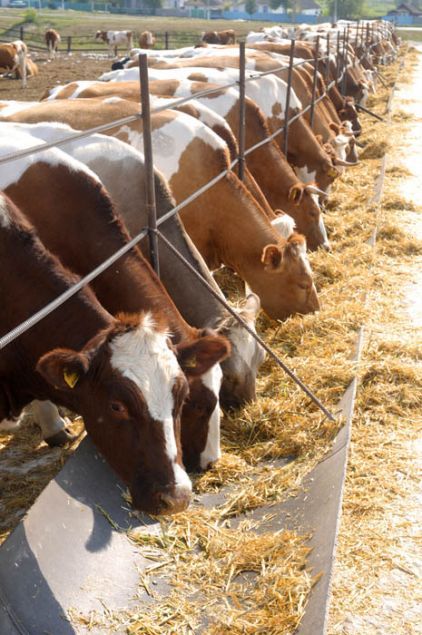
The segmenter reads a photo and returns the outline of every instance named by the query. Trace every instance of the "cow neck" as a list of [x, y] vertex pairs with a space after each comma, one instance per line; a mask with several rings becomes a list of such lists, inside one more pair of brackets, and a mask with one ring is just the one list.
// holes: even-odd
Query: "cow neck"
[[[39, 163], [28, 170], [15, 188], [22, 199], [22, 204], [28, 216], [36, 227], [45, 245], [69, 268], [82, 276], [90, 272], [127, 243], [129, 237], [121, 221], [115, 214], [111, 200], [100, 183], [84, 172], [69, 171], [65, 165], [51, 166]], [[92, 281], [91, 285], [102, 305], [114, 316], [119, 312], [135, 313], [150, 310], [160, 313], [166, 320], [176, 339], [190, 335], [190, 327], [185, 323], [162, 285], [138, 250], [134, 248]], [[49, 196], [42, 196], [43, 183], [48, 178], [49, 186]], [[32, 191], [31, 200], [24, 196], [27, 191]], [[59, 222], [55, 213], [58, 208], [60, 215]]]
[[[211, 269], [215, 269], [224, 264], [234, 269], [243, 279], [248, 280], [249, 271], [261, 266], [261, 258], [263, 249], [266, 245], [278, 242], [279, 238], [271, 226], [265, 215], [256, 202], [236, 176], [231, 173], [210, 191], [205, 193], [201, 199], [200, 209], [193, 204], [181, 211], [183, 221], [192, 238]], [[198, 215], [202, 220], [198, 224]]]
[[[13, 299], [13, 311], [8, 303], [1, 312], [1, 330], [3, 334], [15, 327], [62, 294], [77, 281], [76, 277], [63, 268], [59, 260], [45, 249], [34, 232], [26, 223], [17, 223], [12, 231], [1, 230], [1, 251], [3, 276], [2, 287], [2, 295]], [[11, 356], [15, 363], [25, 358], [25, 364], [32, 368], [42, 354], [56, 347], [66, 347], [80, 350], [98, 331], [112, 324], [112, 318], [103, 308], [90, 290], [86, 289], [79, 292], [8, 346], [2, 353]], [[15, 354], [18, 349], [21, 355]]]

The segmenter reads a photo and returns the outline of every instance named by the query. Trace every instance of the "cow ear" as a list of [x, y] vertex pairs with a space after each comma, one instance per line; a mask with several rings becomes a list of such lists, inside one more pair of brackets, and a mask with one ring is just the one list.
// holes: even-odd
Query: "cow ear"
[[340, 126], [337, 124], [333, 122], [332, 121], [329, 125], [329, 128], [334, 131], [336, 135], [339, 135], [340, 133]]
[[205, 373], [213, 366], [227, 357], [231, 351], [230, 343], [226, 338], [218, 335], [205, 335], [190, 343], [186, 344], [179, 344], [176, 348], [179, 363], [186, 376], [191, 377], [197, 377]]
[[280, 270], [282, 263], [283, 259], [283, 255], [282, 251], [279, 246], [274, 244], [270, 244], [265, 247], [262, 254], [261, 260], [264, 265], [264, 269], [269, 272], [274, 273]]
[[248, 295], [244, 304], [241, 309], [240, 314], [243, 318], [249, 321], [255, 320], [258, 314], [261, 307], [261, 304], [259, 296], [252, 292], [248, 294]]
[[293, 201], [295, 205], [299, 205], [301, 200], [303, 196], [304, 189], [302, 184], [300, 183], [299, 183], [292, 185], [289, 191], [288, 198]]
[[47, 353], [40, 358], [36, 366], [36, 370], [41, 374], [46, 381], [56, 388], [62, 390], [73, 390], [78, 383], [86, 374], [89, 368], [89, 359], [86, 354], [68, 349], [55, 349]]

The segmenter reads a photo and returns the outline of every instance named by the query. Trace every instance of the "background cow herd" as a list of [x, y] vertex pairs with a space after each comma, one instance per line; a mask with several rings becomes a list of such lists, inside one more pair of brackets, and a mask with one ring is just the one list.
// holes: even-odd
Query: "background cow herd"
[[[245, 282], [246, 296], [236, 311], [253, 332], [260, 308], [274, 321], [317, 311], [321, 305], [306, 250], [331, 249], [322, 211], [334, 181], [358, 162], [357, 139], [362, 131], [357, 109], [376, 88], [377, 64], [395, 59], [399, 42], [390, 25], [378, 21], [365, 30], [348, 24], [349, 42], [339, 51], [335, 38], [345, 24], [297, 28], [295, 50], [303, 64], [294, 66], [288, 107], [286, 103], [290, 42], [277, 26], [246, 37], [246, 163], [243, 180], [230, 167], [239, 150], [239, 53], [232, 30], [202, 35], [201, 46], [172, 50], [152, 50], [154, 36], [142, 33], [142, 51], [148, 52], [157, 215], [159, 219], [215, 178], [216, 184], [161, 225], [162, 233], [219, 295], [223, 295], [210, 272], [225, 264]], [[259, 344], [200, 283], [168, 248], [160, 248], [160, 279], [149, 265], [147, 243], [140, 242], [53, 313], [0, 351], [0, 421], [15, 420], [29, 403], [46, 441], [52, 445], [66, 443], [70, 437], [57, 406], [63, 406], [83, 416], [86, 429], [116, 472], [128, 484], [135, 508], [157, 514], [170, 514], [186, 509], [192, 493], [187, 469], [205, 470], [220, 457], [220, 408], [236, 408], [256, 398], [255, 382], [264, 354]], [[104, 41], [116, 56], [120, 45], [129, 53], [118, 68], [95, 79], [51, 87], [39, 102], [0, 102], [0, 160], [24, 150], [19, 159], [3, 163], [0, 174], [0, 238], [1, 278], [5, 296], [13, 298], [13, 311], [3, 303], [0, 312], [0, 334], [7, 333], [128, 244], [147, 225], [143, 121], [139, 116], [139, 49], [133, 49], [133, 34], [126, 31], [98, 31], [95, 37]], [[19, 73], [26, 86], [26, 45], [20, 41], [0, 46], [0, 67]], [[60, 35], [50, 28], [45, 35], [51, 59], [59, 49]], [[104, 133], [75, 138], [76, 131], [85, 131], [100, 125], [110, 125]], [[313, 71], [316, 41], [319, 47], [318, 74]], [[47, 143], [49, 149], [31, 153], [24, 151]], [[174, 106], [174, 99], [190, 97], [188, 102]], [[293, 117], [286, 140], [285, 122]]]

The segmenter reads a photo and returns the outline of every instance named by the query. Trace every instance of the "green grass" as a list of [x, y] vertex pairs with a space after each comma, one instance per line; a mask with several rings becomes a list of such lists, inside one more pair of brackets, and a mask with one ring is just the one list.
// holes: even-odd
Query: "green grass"
[[0, 38], [9, 28], [24, 26], [25, 30], [25, 39], [35, 44], [43, 41], [43, 35], [46, 28], [56, 28], [60, 33], [63, 39], [71, 35], [73, 45], [77, 47], [105, 49], [94, 38], [95, 32], [99, 29], [131, 30], [138, 33], [149, 29], [157, 35], [157, 48], [164, 45], [164, 33], [168, 31], [170, 48], [195, 44], [203, 31], [233, 28], [239, 38], [245, 35], [252, 30], [258, 30], [263, 26], [271, 26], [271, 22], [251, 21], [242, 22], [223, 20], [206, 20], [202, 19], [148, 16], [115, 15], [100, 13], [48, 10], [37, 11], [36, 23], [24, 24], [25, 11], [0, 9]]
[[398, 28], [398, 33], [400, 37], [404, 40], [419, 41], [417, 42], [422, 41], [422, 26], [421, 28], [417, 28], [410, 30], [405, 30]]

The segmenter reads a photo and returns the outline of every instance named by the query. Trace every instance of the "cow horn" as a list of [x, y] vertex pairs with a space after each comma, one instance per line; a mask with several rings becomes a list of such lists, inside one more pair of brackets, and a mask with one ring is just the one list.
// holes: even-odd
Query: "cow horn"
[[323, 197], [328, 197], [327, 193], [319, 188], [315, 185], [311, 184], [307, 184], [309, 185], [306, 185], [305, 189], [308, 193], [312, 193], [317, 194]]
[[345, 160], [339, 158], [335, 158], [334, 161], [335, 165], [346, 167], [349, 167], [354, 166], [358, 164], [358, 162], [349, 162]]

